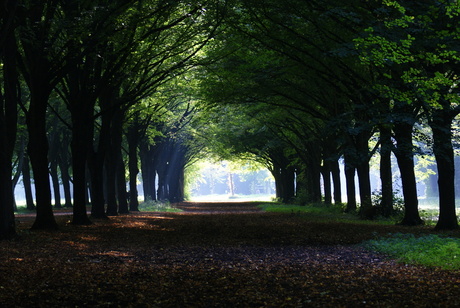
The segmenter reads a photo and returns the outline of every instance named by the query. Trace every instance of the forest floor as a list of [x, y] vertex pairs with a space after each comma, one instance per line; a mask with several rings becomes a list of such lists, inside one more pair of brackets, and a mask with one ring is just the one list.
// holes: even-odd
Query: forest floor
[[108, 220], [93, 220], [94, 224], [87, 226], [76, 226], [68, 223], [71, 215], [56, 215], [61, 230], [54, 232], [28, 231], [34, 219], [25, 215], [17, 215], [20, 236], [16, 240], [0, 242], [0, 307], [451, 307], [460, 306], [460, 272], [436, 269], [399, 263], [382, 255], [367, 251], [358, 245], [361, 241], [396, 232], [417, 233], [432, 232], [428, 227], [407, 228], [395, 226], [319, 220], [300, 215], [261, 212], [253, 203], [183, 203], [177, 206], [185, 211], [178, 213], [139, 212], [112, 217]]

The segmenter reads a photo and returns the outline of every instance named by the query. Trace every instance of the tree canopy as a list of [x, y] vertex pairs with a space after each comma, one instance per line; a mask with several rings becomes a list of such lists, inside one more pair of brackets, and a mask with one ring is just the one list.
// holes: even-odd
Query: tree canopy
[[[145, 199], [184, 201], [185, 170], [199, 157], [211, 151], [223, 159], [250, 158], [264, 164], [276, 179], [277, 197], [284, 202], [343, 204], [342, 195], [346, 195], [345, 210], [367, 219], [392, 215], [394, 198], [392, 158], [394, 154], [401, 177], [405, 210], [403, 225], [421, 225], [414, 165], [418, 155], [416, 142], [433, 154], [439, 181], [439, 229], [458, 229], [455, 202], [455, 123], [459, 110], [458, 79], [460, 6], [457, 1], [415, 2], [402, 0], [356, 1], [316, 0], [210, 1], [111, 1], [5, 1], [0, 16], [0, 185], [0, 238], [14, 237], [14, 186], [21, 175], [29, 189], [30, 163], [35, 191], [36, 220], [33, 227], [39, 229], [57, 228], [53, 215], [52, 195], [59, 208], [59, 186], [64, 186], [66, 206], [73, 206], [73, 224], [91, 224], [85, 207], [91, 202], [91, 216], [100, 218], [138, 210], [137, 181], [140, 173]], [[381, 203], [373, 204], [370, 174], [370, 159], [379, 156]], [[430, 138], [414, 138], [422, 125]], [[342, 180], [346, 181], [346, 193], [342, 193]]]

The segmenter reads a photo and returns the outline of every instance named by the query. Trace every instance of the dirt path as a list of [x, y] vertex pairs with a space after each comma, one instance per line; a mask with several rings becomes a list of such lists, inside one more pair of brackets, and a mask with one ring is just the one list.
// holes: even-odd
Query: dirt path
[[[135, 213], [97, 221], [92, 226], [75, 226], [67, 224], [68, 216], [56, 216], [61, 228], [60, 232], [23, 232], [20, 240], [0, 243], [0, 307], [251, 307], [454, 307], [460, 305], [460, 273], [404, 265], [364, 250], [355, 244], [374, 235], [405, 230], [392, 226], [376, 226], [313, 221], [304, 216], [263, 213], [251, 203], [218, 204], [214, 203], [182, 203], [177, 206], [185, 211], [181, 213]], [[31, 218], [18, 217], [21, 227], [26, 231]]]

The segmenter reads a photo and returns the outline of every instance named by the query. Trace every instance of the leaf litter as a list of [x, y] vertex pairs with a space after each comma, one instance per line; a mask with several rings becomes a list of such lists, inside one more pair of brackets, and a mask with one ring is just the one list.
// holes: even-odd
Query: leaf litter
[[404, 264], [367, 250], [358, 245], [362, 241], [393, 232], [428, 232], [424, 227], [408, 229], [403, 227], [332, 222], [318, 222], [304, 217], [259, 211], [252, 203], [194, 204], [184, 203], [179, 205], [184, 211], [180, 213], [139, 212], [112, 217], [108, 220], [95, 220], [91, 226], [77, 226], [66, 223], [71, 216], [56, 216], [61, 229], [57, 232], [28, 232], [33, 221], [32, 217], [18, 217], [20, 235], [17, 240], [0, 242], [0, 307], [292, 307], [454, 307], [460, 305], [460, 272]]

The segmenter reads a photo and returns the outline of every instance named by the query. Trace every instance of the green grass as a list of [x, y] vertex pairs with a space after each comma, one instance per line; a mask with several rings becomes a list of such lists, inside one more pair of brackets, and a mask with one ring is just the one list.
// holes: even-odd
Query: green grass
[[[388, 236], [364, 242], [362, 245], [367, 249], [383, 253], [402, 262], [410, 264], [417, 264], [432, 267], [437, 267], [449, 270], [460, 270], [460, 239], [436, 234], [420, 235], [396, 233]], [[289, 205], [273, 202], [259, 205], [262, 209], [269, 212], [288, 213], [293, 215], [302, 216], [309, 220], [330, 222], [331, 221], [356, 224], [366, 224], [383, 225], [394, 224], [397, 219], [360, 220], [357, 215], [349, 214], [344, 214], [341, 207], [337, 206], [312, 205], [304, 206]], [[436, 222], [438, 211], [434, 210], [423, 210], [420, 214], [423, 219], [430, 225]]]
[[189, 201], [196, 202], [231, 202], [235, 201], [235, 202], [258, 201], [270, 201], [275, 197], [272, 195], [264, 194], [244, 195], [240, 195], [236, 194], [233, 196], [226, 194], [211, 194], [213, 195], [191, 196]]
[[18, 214], [27, 214], [34, 213], [37, 211], [35, 210], [28, 210], [26, 206], [17, 206], [17, 210], [13, 213]]
[[385, 220], [373, 221], [360, 219], [356, 214], [348, 213], [344, 213], [342, 206], [333, 205], [315, 204], [302, 206], [298, 205], [285, 204], [277, 202], [272, 202], [268, 203], [264, 203], [259, 205], [261, 209], [267, 212], [286, 213], [297, 216], [304, 217], [309, 220], [313, 220], [319, 222], [328, 222], [332, 221], [336, 222], [364, 224], [386, 224], [393, 223]]
[[447, 237], [431, 234], [417, 237], [412, 234], [405, 234], [397, 233], [388, 237], [364, 242], [363, 246], [369, 249], [383, 253], [395, 258], [400, 261], [411, 264], [417, 264], [451, 270], [460, 270], [460, 239], [457, 238]]
[[139, 204], [139, 209], [140, 211], [153, 212], [181, 212], [182, 210], [172, 207], [169, 202], [155, 201], [145, 201]]
[[303, 206], [295, 205], [285, 204], [277, 202], [269, 202], [271, 203], [266, 203], [259, 205], [263, 210], [269, 212], [287, 213], [296, 214], [317, 214], [326, 215], [335, 214], [340, 215], [342, 212], [342, 208], [337, 206], [329, 205], [331, 206], [322, 205], [324, 204], [314, 205]]

